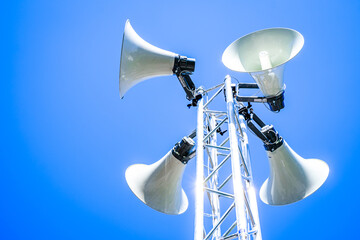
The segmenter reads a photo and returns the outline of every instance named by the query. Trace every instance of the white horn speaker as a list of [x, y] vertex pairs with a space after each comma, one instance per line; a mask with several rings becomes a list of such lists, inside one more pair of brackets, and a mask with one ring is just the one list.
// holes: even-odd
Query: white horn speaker
[[120, 65], [119, 82], [119, 87], [120, 97], [123, 98], [125, 93], [133, 86], [151, 77], [166, 75], [172, 75], [173, 72], [175, 57], [179, 55], [172, 52], [161, 49], [150, 44], [141, 38], [134, 30], [130, 24], [130, 20], [127, 20], [125, 26], [122, 45]]
[[305, 198], [313, 193], [324, 183], [328, 176], [329, 172], [329, 167], [324, 161], [316, 159], [304, 159], [291, 149], [285, 141], [284, 141], [282, 145], [272, 152], [267, 150], [267, 153], [270, 165], [270, 177], [265, 181], [260, 190], [260, 197], [263, 202], [270, 205], [284, 205], [296, 202]]
[[[281, 95], [284, 92], [285, 86], [283, 78], [284, 64], [297, 55], [302, 48], [304, 43], [304, 38], [300, 33], [294, 30], [285, 28], [271, 28], [258, 31], [244, 36], [238, 39], [229, 45], [223, 53], [222, 60], [225, 66], [232, 70], [240, 72], [249, 72], [258, 85], [265, 97], [272, 97]], [[274, 107], [269, 103], [271, 110]], [[280, 109], [284, 107], [282, 102]], [[280, 107], [275, 107], [276, 111]]]
[[181, 185], [183, 175], [187, 161], [191, 158], [193, 154], [189, 155], [189, 152], [195, 144], [193, 140], [188, 137], [184, 137], [181, 143], [179, 143], [160, 160], [151, 165], [139, 164], [131, 165], [126, 171], [125, 175], [127, 183], [134, 194], [143, 202], [147, 205], [156, 210], [168, 214], [180, 214], [186, 211], [188, 204], [188, 199]]

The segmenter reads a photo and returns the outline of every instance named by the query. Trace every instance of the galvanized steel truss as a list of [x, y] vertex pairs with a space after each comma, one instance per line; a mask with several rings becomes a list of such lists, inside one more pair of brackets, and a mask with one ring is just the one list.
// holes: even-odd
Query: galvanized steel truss
[[[218, 240], [232, 239], [251, 240], [261, 240], [261, 235], [255, 191], [254, 191], [248, 144], [247, 131], [243, 116], [238, 114], [238, 109], [243, 105], [234, 100], [231, 85], [231, 80], [230, 76], [226, 76], [225, 83], [216, 87], [211, 90], [218, 89], [210, 98], [209, 91], [203, 91], [203, 97], [198, 104], [197, 131], [196, 187], [195, 206], [195, 225], [194, 240], [205, 240], [209, 239]], [[225, 96], [221, 92], [225, 92], [226, 107], [226, 111], [216, 110], [210, 108], [215, 101], [214, 100]]]

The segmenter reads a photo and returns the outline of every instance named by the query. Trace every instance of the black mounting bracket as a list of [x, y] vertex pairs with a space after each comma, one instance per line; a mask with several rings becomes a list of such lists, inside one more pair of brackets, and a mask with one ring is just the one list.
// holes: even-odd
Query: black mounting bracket
[[194, 99], [195, 85], [191, 79], [190, 76], [195, 69], [195, 59], [184, 57], [186, 56], [179, 56], [174, 58], [174, 65], [172, 70], [173, 72], [177, 77], [186, 94], [186, 99], [190, 100]]
[[173, 156], [183, 163], [183, 164], [187, 164], [188, 161], [192, 158], [193, 158], [196, 152], [197, 151], [192, 151], [193, 147], [195, 146], [195, 142], [190, 137], [186, 136], [187, 137], [183, 137], [181, 141], [175, 144], [174, 148], [173, 146], [172, 152]]
[[[248, 126], [255, 135], [263, 141], [265, 149], [272, 152], [279, 148], [283, 143], [283, 139], [274, 128], [272, 125], [267, 125], [256, 115], [251, 107], [251, 106], [250, 102], [247, 107], [243, 107], [238, 110], [239, 114], [240, 114], [245, 117], [244, 118], [247, 123]], [[257, 128], [254, 123], [256, 123], [261, 129]]]
[[[270, 97], [247, 96], [238, 96], [240, 95], [235, 96], [236, 100], [240, 102], [248, 102], [248, 103], [252, 102], [263, 103], [268, 103], [271, 111], [279, 112], [283, 107], [284, 109], [284, 91], [283, 91], [278, 95]], [[240, 83], [237, 85], [238, 89], [257, 89], [259, 88], [257, 84], [255, 83]]]
[[194, 98], [192, 99], [190, 104], [187, 105], [188, 108], [195, 107], [197, 106], [197, 102], [202, 98], [202, 94], [196, 94]]

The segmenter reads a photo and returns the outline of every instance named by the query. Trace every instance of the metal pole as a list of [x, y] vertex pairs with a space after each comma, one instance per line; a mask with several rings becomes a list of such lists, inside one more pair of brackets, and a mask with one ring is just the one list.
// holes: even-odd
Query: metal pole
[[238, 239], [242, 240], [246, 240], [247, 230], [247, 223], [245, 207], [244, 191], [241, 174], [240, 161], [240, 155], [237, 136], [236, 132], [234, 110], [234, 106], [233, 93], [231, 87], [231, 78], [228, 74], [225, 79], [226, 99], [227, 104], [228, 120], [228, 127], [230, 143], [231, 153], [232, 175], [233, 179], [234, 197], [238, 234]]
[[251, 212], [254, 218], [255, 223], [257, 231], [255, 235], [254, 239], [259, 240], [263, 239], [262, 238], [260, 225], [256, 195], [255, 189], [253, 183], [253, 178], [250, 160], [250, 153], [248, 144], [247, 129], [244, 118], [241, 114], [239, 117], [242, 138], [242, 142], [241, 147], [242, 145], [242, 151], [248, 170], [250, 174], [249, 176], [249, 180], [247, 183], [247, 190]]
[[196, 152], [197, 156], [196, 161], [196, 172], [195, 195], [195, 223], [194, 240], [203, 240], [203, 230], [204, 222], [203, 218], [204, 210], [204, 198], [203, 200], [204, 192], [203, 184], [204, 178], [204, 141], [203, 143], [204, 135], [204, 117], [203, 98], [198, 102], [197, 125], [197, 147]]

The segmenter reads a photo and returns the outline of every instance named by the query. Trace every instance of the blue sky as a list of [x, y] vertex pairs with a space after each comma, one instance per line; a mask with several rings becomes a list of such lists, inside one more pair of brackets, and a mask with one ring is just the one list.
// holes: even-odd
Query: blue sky
[[[270, 113], [262, 104], [254, 108], [266, 123], [272, 123], [294, 150], [305, 158], [317, 158], [325, 160], [330, 168], [329, 178], [321, 189], [305, 200], [285, 207], [270, 207], [258, 200], [263, 239], [357, 239], [359, 208], [358, 176], [360, 148], [358, 141], [359, 129], [358, 90], [360, 85], [356, 71], [360, 63], [360, 1], [350, 1], [191, 1], [33, 1], [3, 1], [0, 6], [1, 45], [0, 106], [1, 111], [0, 126], [0, 239], [158, 239], [193, 239], [195, 160], [189, 162], [184, 178], [183, 186], [189, 198], [189, 208], [183, 215], [171, 216], [156, 212], [139, 201], [127, 186], [124, 175], [126, 168], [135, 163], [152, 163], [158, 160], [179, 140], [196, 127], [196, 109], [187, 109], [183, 90], [174, 76], [153, 78], [129, 90], [123, 100], [119, 98], [118, 79], [122, 34], [126, 19], [130, 19], [133, 27], [142, 38], [159, 47], [196, 59], [196, 70], [193, 76], [194, 82], [207, 88], [222, 82], [225, 75], [229, 74], [244, 82], [253, 82], [249, 75], [230, 71], [221, 62], [222, 53], [232, 41], [250, 32], [271, 27], [293, 28], [303, 34], [306, 41], [302, 51], [285, 66], [286, 106], [279, 114]], [[258, 190], [267, 177], [269, 170], [265, 152], [259, 140], [250, 135], [250, 147], [255, 185]]]

